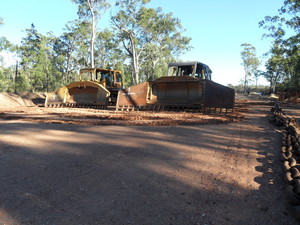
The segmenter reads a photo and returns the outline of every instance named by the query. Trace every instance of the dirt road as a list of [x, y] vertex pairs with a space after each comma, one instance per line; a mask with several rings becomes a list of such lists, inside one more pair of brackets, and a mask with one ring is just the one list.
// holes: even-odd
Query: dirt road
[[242, 122], [214, 125], [175, 126], [99, 126], [66, 124], [40, 123], [12, 119], [0, 120], [0, 178], [0, 224], [165, 224], [187, 224], [214, 225], [225, 224], [236, 225], [245, 224], [280, 225], [297, 224], [286, 208], [286, 199], [283, 192], [282, 168], [279, 162], [280, 146], [280, 135], [265, 117], [271, 106], [261, 105], [251, 107]]

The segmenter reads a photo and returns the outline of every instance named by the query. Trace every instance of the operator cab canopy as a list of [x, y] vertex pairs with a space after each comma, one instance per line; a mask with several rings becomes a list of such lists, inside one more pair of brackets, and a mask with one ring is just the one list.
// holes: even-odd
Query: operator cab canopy
[[212, 72], [210, 68], [206, 65], [200, 62], [194, 61], [192, 62], [185, 62], [173, 63], [169, 63], [168, 70], [168, 76], [190, 76], [194, 77], [198, 79], [204, 79], [211, 80], [211, 76]]

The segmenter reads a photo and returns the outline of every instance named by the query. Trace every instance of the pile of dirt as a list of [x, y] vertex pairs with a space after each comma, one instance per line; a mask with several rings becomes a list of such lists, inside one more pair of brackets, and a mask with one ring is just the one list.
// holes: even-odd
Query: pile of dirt
[[23, 92], [25, 93], [16, 94], [10, 93], [0, 93], [0, 108], [12, 108], [21, 106], [25, 106], [30, 107], [35, 106], [44, 100], [46, 95], [39, 93]]
[[300, 105], [300, 98], [296, 96], [289, 98], [284, 100], [283, 103], [295, 105]]

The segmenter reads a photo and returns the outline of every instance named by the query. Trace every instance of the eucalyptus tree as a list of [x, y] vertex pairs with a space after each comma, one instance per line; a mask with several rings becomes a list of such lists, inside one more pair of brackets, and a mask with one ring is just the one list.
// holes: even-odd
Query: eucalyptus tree
[[112, 16], [111, 19], [113, 26], [117, 28], [119, 35], [120, 42], [122, 43], [125, 50], [131, 60], [132, 71], [131, 75], [132, 83], [135, 84], [139, 83], [140, 67], [139, 62], [140, 64], [140, 59], [142, 51], [145, 47], [145, 38], [146, 34], [142, 26], [140, 26], [138, 18], [140, 14], [140, 9], [151, 0], [117, 0], [116, 6], [120, 8], [116, 15]]
[[31, 68], [36, 64], [37, 60], [37, 53], [39, 52], [41, 40], [41, 36], [42, 36], [37, 30], [34, 25], [32, 23], [30, 28], [25, 29], [26, 35], [26, 37], [22, 38], [21, 45], [19, 48], [19, 51], [21, 59], [21, 65], [25, 71]]
[[50, 43], [51, 37], [48, 37], [39, 33], [38, 32], [32, 23], [31, 27], [25, 30], [27, 36], [23, 38], [19, 47], [18, 52], [20, 59], [21, 71], [21, 75], [25, 77], [30, 84], [31, 91], [49, 91], [49, 86], [52, 82], [54, 78], [52, 75], [54, 70], [52, 62], [52, 47]]
[[244, 49], [241, 52], [242, 64], [244, 68], [244, 80], [243, 78], [244, 86], [244, 92], [246, 92], [247, 86], [254, 72], [257, 71], [258, 67], [260, 64], [260, 62], [257, 56], [256, 55], [256, 48], [250, 44], [246, 43], [242, 44], [241, 43], [241, 47]]
[[[15, 46], [5, 37], [0, 37], [0, 52], [5, 50], [10, 51], [14, 51], [16, 50], [16, 46]], [[3, 20], [4, 19], [0, 17], [0, 26], [4, 24]]]
[[259, 77], [261, 77], [265, 75], [265, 72], [260, 70], [256, 70], [256, 72], [255, 70], [253, 74], [255, 81], [255, 86], [256, 92], [258, 87], [258, 83]]
[[150, 75], [153, 80], [154, 78], [155, 74], [155, 68], [158, 62], [163, 58], [167, 58], [172, 55], [173, 57], [178, 56], [191, 48], [189, 45], [191, 38], [183, 36], [184, 30], [179, 19], [174, 17], [172, 13], [164, 14], [161, 8], [154, 9], [152, 8], [141, 8], [139, 23], [143, 26], [146, 33], [146, 42], [143, 60], [150, 61], [151, 65], [151, 71]]
[[5, 37], [0, 37], [0, 51], [7, 50], [14, 50], [15, 48], [15, 46]]
[[294, 36], [283, 41], [279, 44], [274, 43], [268, 54], [270, 58], [267, 62], [266, 67], [272, 70], [270, 73], [271, 74], [275, 67], [277, 70], [277, 74], [280, 74], [280, 79], [278, 79], [278, 83], [280, 81], [285, 89], [296, 92], [299, 92], [300, 88], [300, 36], [298, 37]]
[[90, 31], [90, 66], [95, 68], [94, 63], [94, 49], [95, 41], [97, 37], [99, 34], [99, 30], [98, 26], [101, 19], [107, 10], [110, 6], [110, 4], [106, 1], [108, 0], [71, 0], [78, 5], [78, 12], [79, 18], [91, 24]]
[[95, 61], [98, 66], [105, 68], [109, 67], [116, 68], [117, 68], [117, 66], [121, 61], [122, 63], [125, 61], [125, 57], [121, 49], [120, 50], [120, 45], [114, 32], [113, 31], [106, 28], [103, 31], [99, 32], [98, 38], [96, 39], [95, 44], [95, 53], [96, 59]]
[[289, 30], [293, 30], [295, 35], [299, 35], [300, 33], [300, 18], [299, 14], [300, 10], [300, 1], [298, 0], [284, 0], [283, 6], [278, 10], [278, 15], [272, 16], [266, 16], [263, 20], [259, 22], [259, 26], [269, 31], [269, 33], [264, 35], [264, 36], [273, 38], [279, 42], [283, 41], [285, 38], [285, 36]]
[[62, 76], [62, 82], [63, 84], [67, 84], [70, 80], [70, 74], [73, 70], [72, 63], [73, 59], [72, 56], [74, 51], [75, 45], [73, 35], [68, 33], [64, 33], [54, 41], [53, 48], [54, 52], [53, 59], [53, 63], [57, 70], [61, 72]]
[[283, 59], [282, 49], [276, 48], [271, 49], [272, 55], [266, 63], [266, 67], [267, 71], [265, 72], [264, 76], [270, 84], [270, 93], [274, 93], [276, 92], [276, 88], [278, 84], [278, 83], [282, 81], [284, 77], [284, 70], [285, 64], [281, 63], [286, 60]]
[[86, 67], [88, 64], [88, 58], [89, 53], [88, 49], [89, 29], [90, 24], [84, 21], [75, 20], [67, 23], [64, 29], [64, 33], [59, 37], [57, 38], [53, 47], [54, 49], [54, 61], [55, 65], [58, 69], [63, 75], [63, 83], [67, 84], [71, 82], [76, 79], [75, 76], [75, 71], [79, 70], [82, 67]]
[[[274, 39], [274, 44], [270, 51], [270, 61], [274, 61], [274, 57], [276, 60], [276, 65], [280, 66], [281, 70], [280, 72], [283, 78], [283, 82], [285, 83], [287, 88], [290, 88], [296, 90], [300, 90], [300, 23], [300, 0], [285, 0], [282, 7], [278, 10], [278, 14], [274, 16], [267, 16], [258, 24], [269, 32], [263, 36], [269, 37]], [[280, 49], [282, 57], [278, 59], [278, 49]]]
[[[4, 57], [0, 54], [0, 91], [5, 91], [12, 92], [14, 89], [14, 78], [15, 78], [13, 69], [10, 67], [6, 67]], [[1, 52], [6, 51], [10, 52], [15, 50], [14, 46], [4, 37], [0, 37], [0, 53], [3, 53]], [[3, 19], [4, 18], [0, 17], [0, 26], [4, 24]]]
[[184, 30], [181, 25], [179, 20], [172, 17], [172, 14], [165, 15], [160, 8], [156, 9], [148, 8], [145, 7], [150, 0], [118, 0], [116, 4], [119, 8], [119, 10], [111, 19], [113, 25], [118, 31], [118, 36], [120, 41], [123, 45], [124, 50], [131, 60], [132, 70], [132, 81], [134, 85], [141, 81], [140, 76], [141, 65], [145, 62], [151, 61], [152, 74], [156, 65], [161, 58], [172, 53], [178, 53], [182, 50], [187, 50], [190, 39], [185, 37], [182, 37], [181, 34]]

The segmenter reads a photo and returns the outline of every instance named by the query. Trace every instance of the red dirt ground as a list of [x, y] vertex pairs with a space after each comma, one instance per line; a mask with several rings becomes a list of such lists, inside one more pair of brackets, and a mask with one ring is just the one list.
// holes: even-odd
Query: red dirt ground
[[[179, 224], [203, 224], [211, 225], [228, 224], [232, 225], [249, 224], [291, 225], [298, 224], [289, 211], [284, 192], [283, 172], [279, 161], [281, 140], [280, 129], [269, 123], [267, 117], [271, 107], [268, 101], [238, 100], [234, 114], [209, 114], [178, 112], [119, 112], [111, 110], [49, 108], [37, 107], [31, 100], [44, 97], [33, 95], [27, 98], [28, 102], [18, 96], [4, 94], [0, 96], [2, 107], [0, 111], [0, 178], [0, 224]], [[289, 108], [298, 117], [299, 109]]]

